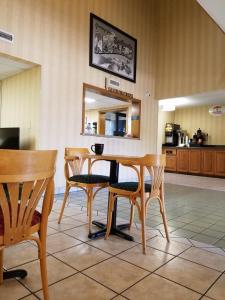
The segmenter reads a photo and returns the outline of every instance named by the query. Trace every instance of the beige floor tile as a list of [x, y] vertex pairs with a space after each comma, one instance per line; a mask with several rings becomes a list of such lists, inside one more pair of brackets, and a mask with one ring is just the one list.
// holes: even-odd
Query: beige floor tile
[[200, 299], [203, 300], [212, 300], [212, 298], [209, 298], [205, 296], [202, 298]]
[[137, 243], [129, 241], [113, 235], [110, 235], [109, 239], [107, 240], [106, 240], [103, 238], [102, 238], [88, 242], [91, 245], [109, 253], [115, 255], [132, 247], [133, 245], [134, 247]]
[[[116, 294], [110, 290], [104, 287], [93, 280], [79, 273], [55, 284], [49, 287], [50, 299], [55, 300], [64, 300], [62, 299], [71, 300], [89, 300], [93, 299], [100, 300], [108, 300], [113, 298]], [[43, 299], [42, 292], [38, 292], [37, 295]]]
[[81, 241], [76, 240], [76, 239], [62, 233], [56, 233], [58, 234], [54, 234], [47, 237], [47, 252], [52, 253], [53, 253], [64, 250], [64, 249], [72, 247], [81, 243]]
[[124, 290], [132, 285], [145, 276], [150, 273], [144, 270], [132, 265], [117, 258], [112, 258], [88, 269], [83, 272], [99, 282], [115, 291], [115, 292], [120, 293]]
[[[61, 262], [55, 258], [48, 255], [47, 259], [48, 281], [49, 285], [50, 284], [54, 283], [71, 275], [76, 273], [77, 271]], [[37, 261], [26, 264], [22, 266], [28, 273], [28, 276], [24, 279], [20, 281], [25, 284], [32, 292], [35, 292], [41, 289], [42, 289], [40, 270], [39, 262], [37, 259]]]
[[[86, 210], [84, 210], [82, 211], [80, 206], [68, 206], [64, 209], [63, 216], [69, 216], [67, 217], [78, 215], [82, 213], [86, 213]], [[59, 206], [60, 207], [53, 208], [54, 212], [60, 214], [61, 210], [62, 201]]]
[[48, 222], [48, 226], [58, 231], [62, 231], [67, 230], [71, 228], [83, 225], [84, 223], [81, 222], [69, 217], [63, 217], [60, 224], [58, 224], [58, 220], [56, 220]]
[[57, 213], [53, 211], [51, 211], [50, 216], [49, 214], [48, 221], [50, 221], [57, 220], [59, 216], [59, 213]]
[[21, 300], [37, 300], [38, 298], [33, 295], [30, 295], [26, 297]]
[[[84, 226], [79, 226], [65, 231], [65, 233], [73, 237], [85, 242], [91, 240], [88, 237], [88, 232], [89, 234], [88, 226], [86, 225], [82, 225]], [[93, 230], [94, 233], [95, 229], [97, 232], [98, 228], [96, 226], [92, 226]]]
[[153, 271], [174, 257], [174, 256], [171, 255], [154, 249], [149, 247], [147, 247], [146, 255], [145, 256], [142, 252], [142, 247], [143, 246], [139, 245], [138, 246], [131, 248], [119, 255], [118, 256], [118, 257], [145, 269], [149, 271]]
[[208, 296], [214, 298], [212, 299], [220, 300], [224, 300], [225, 298], [225, 274], [223, 274], [219, 279], [208, 292], [207, 295]]
[[134, 300], [138, 299], [139, 300], [196, 300], [200, 298], [200, 295], [188, 289], [170, 281], [160, 277], [154, 274], [151, 274], [135, 285], [122, 294], [129, 299]]
[[0, 299], [3, 300], [16, 300], [21, 298], [31, 293], [16, 280], [15, 279], [11, 279], [9, 280], [5, 280], [1, 286], [0, 287]]
[[104, 252], [100, 250], [86, 244], [81, 244], [66, 250], [56, 253], [54, 256], [66, 263], [70, 265], [80, 271], [92, 266], [95, 264], [100, 262], [110, 257], [112, 257], [111, 256]]
[[[124, 232], [130, 235], [134, 238], [134, 241], [140, 243], [142, 242], [141, 233], [141, 229], [132, 228], [129, 232], [129, 230], [124, 230]], [[156, 236], [159, 235], [159, 231], [155, 230], [148, 230], [146, 227], [146, 240], [147, 240]]]
[[112, 299], [115, 300], [126, 300], [128, 298], [124, 298], [124, 297], [120, 295]]
[[177, 242], [171, 241], [168, 243], [166, 239], [167, 238], [156, 237], [152, 239], [148, 241], [147, 240], [147, 245], [149, 246], [157, 249], [168, 253], [173, 255], [177, 255], [179, 254], [190, 247], [189, 245]]
[[134, 300], [138, 299], [139, 300], [196, 300], [200, 298], [200, 294], [199, 294], [177, 284], [154, 274], [151, 274], [122, 294], [129, 299]]
[[38, 257], [38, 248], [30, 243], [28, 242], [24, 242], [26, 243], [22, 243], [11, 246], [7, 248], [5, 248], [4, 253], [4, 265], [8, 270], [8, 268], [12, 268], [37, 259]]
[[76, 221], [82, 222], [82, 224], [88, 224], [88, 218], [86, 214], [80, 214], [82, 215], [77, 215], [70, 218], [72, 218]]
[[200, 264], [214, 269], [223, 272], [221, 271], [225, 270], [225, 256], [223, 256], [206, 251], [198, 248], [192, 247], [188, 249], [185, 252], [180, 255], [180, 257], [185, 258], [192, 261]]
[[219, 272], [197, 264], [180, 258], [175, 258], [155, 272], [158, 274], [174, 281], [203, 294], [211, 284], [217, 279], [220, 274]]
[[49, 235], [57, 233], [58, 231], [50, 227], [48, 227], [47, 230], [47, 235]]

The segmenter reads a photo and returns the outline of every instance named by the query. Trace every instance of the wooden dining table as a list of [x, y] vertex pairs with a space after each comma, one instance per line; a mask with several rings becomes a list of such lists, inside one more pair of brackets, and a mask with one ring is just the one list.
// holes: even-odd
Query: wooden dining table
[[[95, 160], [100, 160], [109, 161], [110, 163], [110, 167], [109, 182], [110, 184], [119, 182], [118, 181], [119, 175], [119, 170], [120, 160], [137, 160], [141, 157], [135, 156], [118, 155], [104, 154], [100, 155], [94, 154], [86, 154], [82, 157], [88, 159], [88, 164], [90, 169], [91, 162]], [[114, 202], [114, 208], [112, 216], [112, 222], [110, 234], [116, 235], [127, 240], [132, 241], [134, 240], [132, 236], [122, 231], [122, 230], [130, 228], [129, 227], [129, 223], [128, 223], [117, 225], [117, 198]], [[91, 223], [95, 225], [100, 228], [102, 228], [98, 231], [89, 233], [88, 237], [91, 239], [96, 239], [105, 235], [107, 226], [108, 225], [98, 221], [94, 221]]]

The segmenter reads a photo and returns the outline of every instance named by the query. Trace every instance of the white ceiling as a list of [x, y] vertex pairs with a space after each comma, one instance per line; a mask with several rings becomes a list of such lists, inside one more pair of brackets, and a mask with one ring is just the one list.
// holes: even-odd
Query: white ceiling
[[25, 62], [17, 60], [14, 60], [11, 58], [3, 56], [0, 55], [0, 80], [4, 79], [11, 76], [21, 72], [34, 66], [36, 65], [34, 64], [29, 62]]
[[89, 103], [85, 102], [85, 110], [96, 109], [103, 109], [111, 107], [119, 106], [128, 105], [128, 103], [124, 101], [121, 101], [117, 99], [105, 96], [95, 93], [91, 91], [86, 91], [85, 98], [88, 98], [95, 99], [95, 102]]
[[219, 91], [214, 91], [190, 96], [174, 98], [159, 100], [159, 105], [162, 106], [166, 104], [173, 105], [175, 105], [175, 107], [184, 107], [193, 106], [210, 105], [221, 104], [225, 104], [225, 90], [217, 90]]
[[197, 1], [204, 9], [217, 24], [225, 33], [225, 0], [197, 0]]

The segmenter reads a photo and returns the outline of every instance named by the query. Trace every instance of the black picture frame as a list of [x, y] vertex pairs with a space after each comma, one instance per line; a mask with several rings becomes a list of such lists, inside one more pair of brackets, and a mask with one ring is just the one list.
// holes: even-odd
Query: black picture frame
[[118, 28], [105, 21], [92, 13], [90, 13], [90, 33], [89, 56], [89, 65], [93, 67], [106, 72], [135, 83], [136, 81], [137, 48], [137, 40], [129, 35]]

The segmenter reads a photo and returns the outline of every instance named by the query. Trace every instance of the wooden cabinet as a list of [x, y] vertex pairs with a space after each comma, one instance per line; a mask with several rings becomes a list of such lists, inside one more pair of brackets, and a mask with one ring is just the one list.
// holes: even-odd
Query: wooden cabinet
[[173, 148], [165, 148], [167, 149], [163, 149], [163, 153], [166, 154], [166, 166], [165, 170], [168, 171], [174, 171], [174, 173], [177, 169], [177, 163], [176, 152], [177, 150]]
[[196, 174], [201, 173], [201, 151], [197, 149], [198, 150], [188, 150], [189, 154], [189, 171], [190, 173], [194, 173]]
[[209, 175], [213, 175], [214, 173], [214, 157], [215, 151], [213, 150], [202, 150], [201, 153], [201, 173], [204, 174]]
[[225, 151], [215, 151], [215, 158], [214, 156], [215, 163], [215, 167], [214, 172], [215, 170], [215, 175], [220, 176], [225, 176]]
[[177, 149], [177, 171], [180, 172], [189, 172], [189, 151], [187, 150], [183, 150], [179, 149], [178, 151]]
[[166, 166], [165, 170], [168, 171], [184, 173], [189, 174], [187, 173], [193, 174], [213, 176], [221, 177], [225, 177], [225, 147], [221, 148], [216, 147], [204, 148], [184, 148], [186, 149], [171, 147], [164, 147], [162, 152], [166, 154]]

